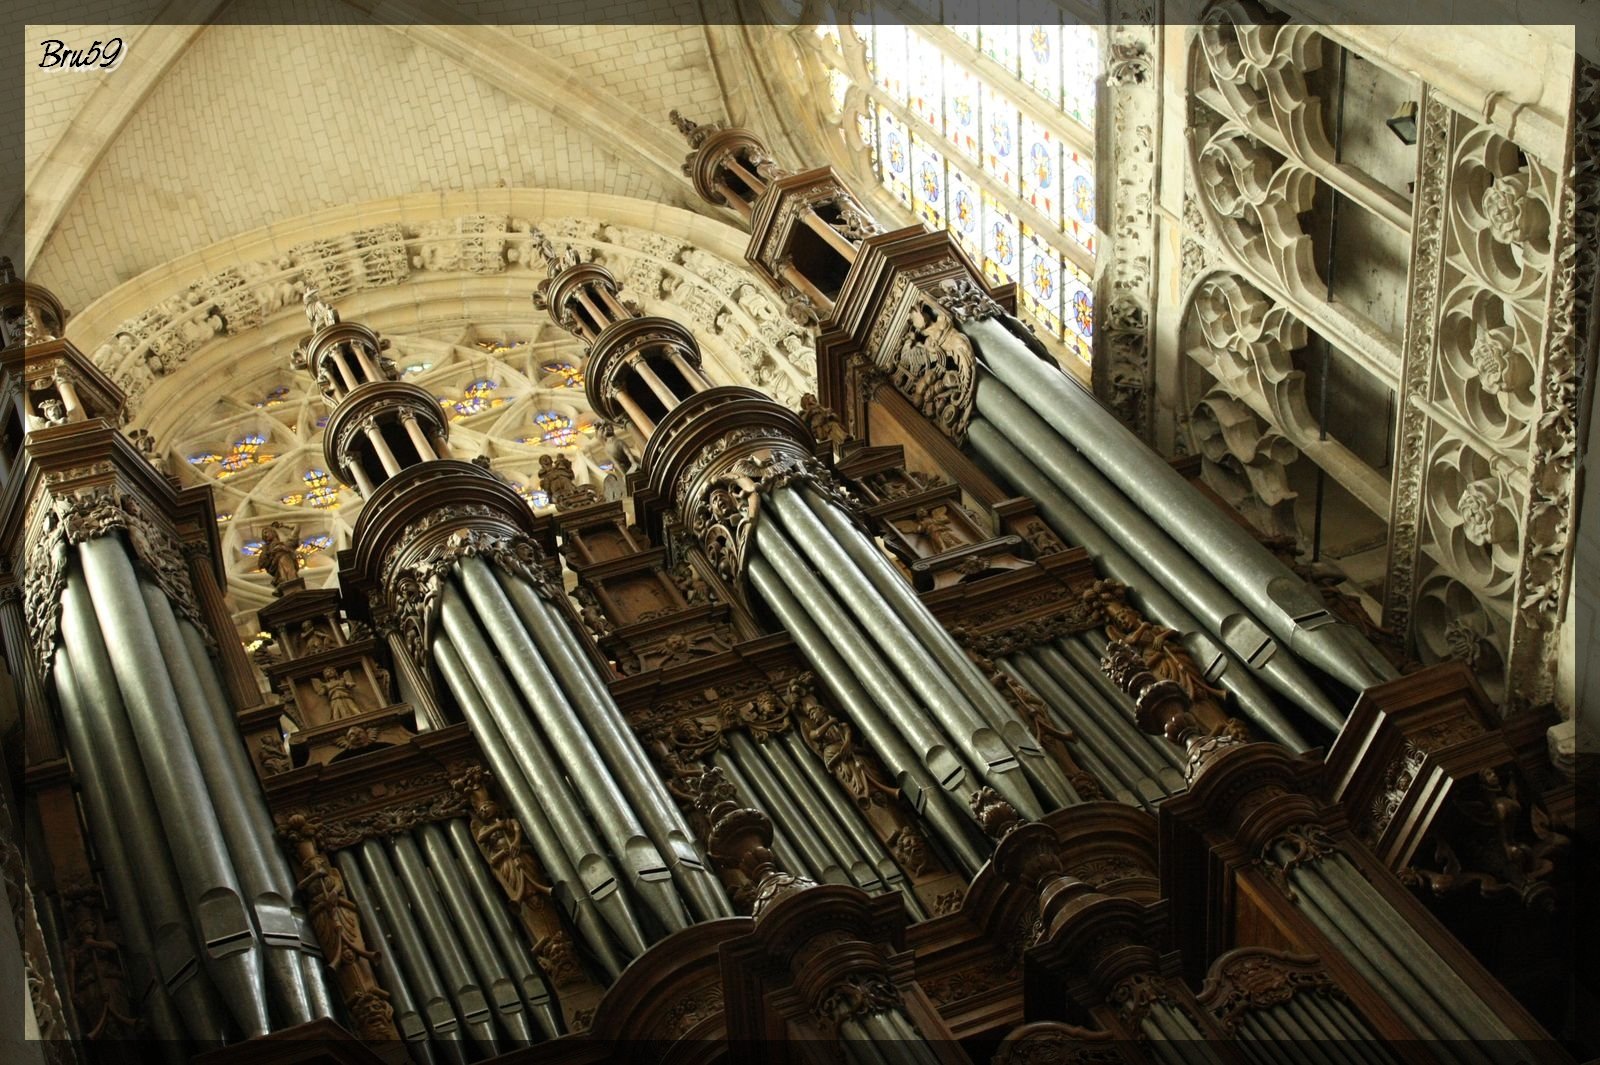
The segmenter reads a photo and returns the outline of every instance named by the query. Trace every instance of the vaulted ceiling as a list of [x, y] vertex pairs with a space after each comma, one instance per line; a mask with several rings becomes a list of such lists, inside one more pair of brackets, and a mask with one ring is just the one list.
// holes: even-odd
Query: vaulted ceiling
[[[631, 197], [723, 217], [699, 201], [678, 169], [687, 149], [666, 118], [673, 107], [699, 119], [762, 123], [746, 27], [685, 24], [658, 26], [382, 24], [345, 0], [189, 0], [162, 9], [163, 26], [28, 26], [25, 48], [38, 55], [43, 39], [124, 35], [126, 55], [114, 73], [27, 70], [25, 117], [10, 112], [6, 125], [25, 124], [26, 201], [8, 205], [5, 250], [21, 254], [31, 276], [76, 309], [154, 267], [244, 233], [325, 209], [429, 192], [532, 187]], [[379, 18], [420, 23], [450, 16], [411, 0], [374, 9]], [[37, 3], [23, 18], [60, 19], [60, 6]], [[571, 19], [586, 17], [587, 5], [572, 3]], [[72, 12], [74, 21], [93, 22], [93, 12]]]

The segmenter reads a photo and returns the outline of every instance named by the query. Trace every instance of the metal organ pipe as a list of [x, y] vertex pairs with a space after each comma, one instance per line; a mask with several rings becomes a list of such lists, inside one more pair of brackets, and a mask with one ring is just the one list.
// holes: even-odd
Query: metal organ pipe
[[377, 907], [374, 896], [361, 871], [358, 857], [349, 850], [339, 850], [330, 857], [342, 876], [368, 938], [379, 951], [374, 967], [380, 983], [389, 996], [396, 1027], [418, 1065], [432, 1065], [434, 1058], [428, 1027], [400, 968], [391, 932]]
[[707, 867], [693, 844], [693, 833], [643, 751], [624, 716], [564, 618], [521, 577], [495, 571], [498, 580], [566, 695], [580, 712], [582, 725], [600, 752], [652, 841], [669, 860], [675, 883], [701, 919], [708, 920], [733, 915], [733, 909], [717, 877]]
[[[542, 861], [569, 902], [569, 915], [589, 941], [605, 941], [599, 927], [580, 919], [591, 913], [601, 918], [630, 958], [642, 954], [648, 945], [628, 902], [621, 892], [621, 881], [550, 752], [525, 717], [519, 701], [452, 581], [445, 584], [440, 614], [445, 640], [436, 636], [433, 648], [447, 682], [470, 717], [484, 722], [494, 730], [480, 733], [497, 775], [507, 789]], [[539, 788], [546, 793], [544, 802], [534, 796]], [[520, 783], [520, 792], [509, 790]]]
[[[165, 843], [159, 835], [153, 801], [135, 760], [132, 737], [98, 736], [92, 728], [89, 705], [79, 687], [69, 649], [64, 644], [56, 649], [53, 670], [67, 745], [96, 851], [130, 952], [142, 959], [154, 979], [143, 1000], [155, 1034], [164, 1040], [181, 1040], [185, 1028], [198, 1041], [221, 1042], [226, 1025], [201, 976], [182, 900], [173, 886], [178, 881]], [[120, 723], [121, 701], [97, 705], [95, 716]], [[139, 854], [139, 874], [129, 855]]]
[[1089, 394], [1031, 352], [1006, 322], [979, 319], [966, 321], [960, 328], [974, 343], [985, 366], [1023, 398], [1064, 439], [1078, 449], [1148, 515], [1197, 559], [1209, 566], [1273, 633], [1298, 654], [1357, 692], [1394, 678], [1397, 672], [1356, 629], [1331, 617], [1318, 595], [1239, 526], [1203, 499], [1185, 479], [1146, 447]]
[[1344, 718], [1312, 680], [1288, 655], [1278, 655], [1276, 642], [1227, 588], [1204, 566], [1188, 555], [1083, 457], [1059, 438], [1031, 407], [992, 377], [980, 375], [976, 402], [981, 413], [1027, 449], [1047, 475], [1103, 528], [1137, 537], [1150, 572], [1197, 613], [1202, 623], [1240, 660], [1261, 674], [1264, 680], [1295, 701], [1320, 722], [1337, 732]]
[[529, 950], [519, 938], [508, 914], [503, 900], [484, 865], [465, 820], [457, 818], [446, 822], [444, 829], [455, 852], [456, 858], [526, 1007], [546, 1037], [555, 1038], [561, 1034], [561, 1027], [551, 1003], [551, 992], [529, 958]]
[[164, 594], [146, 580], [138, 582], [160, 653], [183, 715], [185, 728], [198, 756], [210, 800], [227, 839], [233, 866], [246, 895], [265, 948], [264, 963], [273, 975], [272, 985], [285, 1019], [295, 1025], [312, 1020], [311, 998], [297, 954], [301, 947], [298, 925], [290, 908], [295, 884], [271, 834], [263, 834], [264, 805], [259, 820], [248, 809], [259, 795], [254, 775], [242, 779], [227, 748], [238, 745], [237, 732], [231, 738], [218, 724], [178, 627], [176, 618]]
[[[254, 824], [257, 837], [267, 842], [269, 860], [279, 868], [276, 874], [287, 887], [291, 910], [298, 932], [300, 947], [297, 954], [314, 1017], [335, 1017], [332, 990], [327, 981], [321, 950], [303, 907], [295, 895], [296, 883], [288, 864], [276, 843], [276, 832], [263, 800], [247, 804], [247, 813]], [[205, 701], [227, 742], [224, 746], [234, 777], [242, 783], [240, 787], [259, 795], [259, 786], [252, 763], [236, 731], [237, 727], [215, 663], [198, 628], [186, 619], [175, 619], [206, 697]]]
[[501, 1052], [485, 991], [474, 973], [456, 933], [458, 927], [449, 919], [430, 874], [410, 836], [403, 833], [386, 840], [389, 857], [398, 873], [408, 903], [445, 983], [445, 988], [454, 1005], [457, 1016], [473, 1040], [491, 1057]]
[[430, 1031], [454, 1061], [465, 1061], [464, 1034], [447, 992], [445, 983], [436, 968], [381, 842], [374, 839], [365, 839], [358, 846], [362, 869], [371, 885], [392, 938], [391, 944], [404, 970], [406, 979], [418, 998], [422, 1016]]
[[[893, 663], [898, 677], [916, 691], [919, 698], [903, 697], [897, 705], [905, 708], [901, 721], [920, 716], [913, 707], [924, 706], [944, 730], [936, 745], [950, 743], [983, 769], [985, 778], [1026, 818], [1036, 819], [1044, 813], [1021, 771], [1017, 755], [1005, 746], [1001, 736], [979, 717], [932, 662], [930, 657], [902, 632], [887, 605], [850, 564], [830, 538], [807, 537], [802, 529], [794, 534], [833, 589], [833, 596], [824, 590], [815, 599], [842, 612], [841, 598], [872, 632], [868, 639]], [[777, 565], [779, 557], [794, 555], [790, 568], [797, 574], [807, 573], [788, 540], [789, 528], [778, 529], [779, 522], [757, 521], [755, 538], [758, 549]], [[794, 577], [785, 572], [785, 580], [793, 583]], [[784, 488], [770, 494], [777, 497]]]
[[670, 932], [690, 926], [690, 918], [672, 886], [671, 873], [631, 807], [534, 644], [518, 620], [512, 606], [482, 558], [462, 558], [456, 572], [496, 650], [520, 690], [531, 715], [565, 768], [566, 775], [611, 847], [611, 853], [627, 872], [627, 886]]
[[91, 641], [104, 648], [112, 675], [90, 677], [91, 701], [100, 704], [109, 688], [120, 690], [186, 898], [204, 940], [204, 962], [219, 993], [247, 1036], [265, 1035], [271, 1028], [264, 986], [262, 949], [229, 858], [227, 845], [214, 810], [195, 799], [206, 794], [205, 783], [169, 678], [149, 665], [161, 660], [160, 648], [148, 623], [134, 570], [122, 543], [110, 536], [78, 544], [78, 555], [94, 616], [73, 629], [86, 648]]
[[[890, 603], [897, 615], [986, 721], [1020, 757], [1024, 770], [1061, 806], [1077, 801], [1073, 789], [1059, 765], [1041, 749], [1038, 741], [1012, 705], [981, 675], [972, 661], [876, 548], [845, 515], [810, 487], [799, 493], [815, 516], [878, 592]], [[790, 501], [787, 489], [773, 494], [783, 496], [786, 510]]]
[[1199, 620], [1122, 548], [1120, 544], [1067, 497], [1026, 455], [983, 418], [975, 417], [968, 426], [968, 441], [975, 453], [1016, 489], [1034, 499], [1045, 520], [1067, 540], [1085, 548], [1104, 573], [1127, 586], [1133, 598], [1147, 616], [1180, 633], [1181, 642], [1210, 679], [1221, 681], [1231, 690], [1245, 715], [1266, 733], [1297, 752], [1311, 747], [1282, 716], [1272, 698], [1243, 665], [1236, 662], [1209, 634]]
[[534, 1038], [519, 992], [505, 961], [498, 954], [489, 929], [472, 896], [472, 892], [448, 842], [438, 824], [426, 823], [415, 830], [434, 882], [482, 989], [502, 1027], [518, 1043], [530, 1046]]
[[[875, 702], [893, 682], [869, 662], [853, 624], [821, 606], [815, 608], [828, 620], [820, 626], [773, 566], [758, 555], [747, 560], [747, 575], [759, 595], [773, 609], [855, 725], [896, 776], [896, 783], [911, 806], [935, 828], [937, 836], [950, 848], [970, 876], [987, 860], [974, 844], [969, 821], [959, 806], [970, 774], [945, 744], [920, 722], [903, 732], [900, 721], [910, 703]], [[865, 666], [871, 695], [856, 671]], [[853, 659], [847, 663], [839, 649], [848, 648]]]

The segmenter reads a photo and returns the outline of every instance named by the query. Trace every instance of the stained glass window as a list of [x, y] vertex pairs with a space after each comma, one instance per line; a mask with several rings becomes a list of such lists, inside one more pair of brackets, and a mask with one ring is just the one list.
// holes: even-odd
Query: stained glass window
[[846, 99], [850, 83], [848, 76], [836, 68], [829, 68], [828, 76], [832, 114], [842, 114], [846, 104]]
[[424, 360], [411, 362], [406, 365], [402, 368], [402, 374], [406, 376], [413, 376], [427, 371], [432, 368], [433, 362]]
[[1095, 223], [1096, 213], [1094, 181], [1087, 162], [1077, 152], [1069, 150], [1065, 154], [1064, 179], [1065, 184], [1064, 229], [1076, 241], [1092, 254], [1095, 249]]
[[942, 154], [930, 145], [925, 138], [914, 134], [912, 138], [913, 202], [917, 216], [938, 230], [944, 228], [946, 208], [945, 163]]
[[270, 390], [259, 400], [252, 404], [256, 409], [268, 409], [277, 407], [285, 403], [290, 391], [289, 386], [281, 385]]
[[442, 405], [451, 412], [450, 416], [472, 416], [503, 405], [505, 401], [503, 397], [494, 395], [499, 386], [497, 380], [481, 378], [471, 382], [464, 388], [460, 397], [439, 397]]
[[521, 482], [510, 482], [515, 491], [535, 508], [542, 508], [549, 505], [549, 494], [543, 490]]
[[1034, 317], [1047, 333], [1059, 338], [1062, 330], [1061, 315], [1061, 279], [1062, 259], [1059, 252], [1028, 227], [1022, 226], [1021, 301], [1024, 312]]
[[251, 432], [234, 440], [226, 454], [213, 451], [192, 453], [187, 456], [187, 462], [221, 479], [232, 477], [253, 467], [271, 462], [276, 456], [263, 450], [268, 438], [263, 432]]
[[943, 108], [942, 81], [944, 57], [939, 49], [920, 35], [911, 34], [909, 46], [909, 92], [908, 105], [913, 114], [927, 124], [936, 132], [942, 132]]
[[1021, 25], [1020, 60], [1021, 79], [1052, 105], [1058, 105], [1061, 99], [1062, 65], [1060, 27], [1054, 19]]
[[982, 258], [982, 205], [979, 187], [970, 176], [952, 163], [947, 166], [947, 198], [949, 227], [961, 245], [976, 259]]
[[582, 388], [585, 380], [583, 371], [574, 363], [565, 361], [553, 361], [543, 363], [540, 368], [541, 372], [547, 376], [546, 382], [549, 387]]
[[879, 127], [880, 131], [879, 148], [884, 183], [907, 208], [912, 207], [910, 176], [911, 166], [908, 135], [903, 124], [884, 108], [879, 108]]
[[1012, 192], [1018, 190], [1018, 169], [1019, 111], [1005, 95], [985, 84], [981, 94], [981, 113], [983, 128], [983, 169], [1001, 185]]
[[545, 410], [534, 415], [534, 432], [515, 438], [521, 444], [563, 448], [575, 447], [584, 438], [592, 438], [597, 430], [593, 420], [574, 421], [572, 417], [555, 410]]
[[492, 355], [502, 356], [524, 346], [529, 342], [525, 340], [505, 339], [480, 339], [474, 344], [477, 348]]
[[305, 505], [320, 509], [328, 509], [337, 508], [340, 503], [340, 489], [337, 483], [333, 481], [327, 471], [319, 468], [312, 468], [301, 473], [304, 490], [285, 494], [279, 497], [279, 502], [288, 505]]
[[1099, 72], [1098, 32], [1094, 26], [1068, 25], [1062, 29], [1062, 49], [1064, 60], [1063, 95], [1062, 110], [1085, 127], [1094, 128], [1096, 83]]
[[982, 199], [984, 220], [983, 259], [984, 272], [991, 282], [998, 284], [1015, 280], [1018, 258], [1019, 229], [1017, 220], [1004, 204], [988, 192], [984, 192]]
[[980, 27], [979, 35], [981, 51], [1014, 76], [1017, 72], [1019, 30], [1016, 0], [990, 0], [984, 4], [984, 17], [994, 22]]
[[1061, 175], [1061, 145], [1048, 128], [1024, 116], [1021, 123], [1022, 139], [1021, 184], [1022, 192], [1027, 201], [1053, 224], [1058, 224], [1060, 219], [1062, 190]]
[[950, 58], [946, 56], [944, 63], [945, 132], [948, 140], [969, 157], [975, 160], [981, 158], [982, 144], [980, 113], [980, 84], [977, 78]]
[[[1092, 332], [1092, 286], [1070, 258], [1096, 252], [1094, 163], [1087, 152], [1094, 124], [1101, 30], [1074, 22], [1053, 0], [996, 0], [982, 7], [983, 26], [948, 22], [975, 12], [930, 0], [901, 0], [944, 23], [944, 30], [894, 24], [896, 8], [865, 4], [850, 16], [851, 31], [865, 43], [871, 80], [854, 115], [861, 141], [871, 152], [874, 169], [889, 192], [926, 225], [947, 228], [993, 283], [1018, 282], [1023, 311], [1047, 332], [1064, 340], [1084, 359]], [[841, 99], [842, 54], [828, 77], [834, 99]]]
[[1068, 262], [1063, 272], [1063, 303], [1065, 323], [1065, 337], [1072, 349], [1086, 364], [1092, 359], [1093, 311], [1092, 280]]
[[909, 77], [908, 30], [903, 24], [878, 24], [873, 27], [871, 61], [870, 66], [876, 84], [891, 98], [899, 103], [906, 103]]
[[[302, 539], [296, 547], [297, 564], [303, 569], [312, 555], [330, 548], [333, 544], [333, 537], [325, 533], [320, 533]], [[242, 543], [240, 550], [243, 555], [253, 557], [259, 555], [263, 541], [259, 539], [253, 539]]]

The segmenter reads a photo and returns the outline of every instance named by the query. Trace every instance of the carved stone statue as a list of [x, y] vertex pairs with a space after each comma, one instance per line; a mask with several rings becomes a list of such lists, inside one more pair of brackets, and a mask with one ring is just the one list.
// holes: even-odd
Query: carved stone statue
[[53, 426], [65, 424], [66, 420], [66, 413], [64, 404], [58, 399], [52, 397], [41, 400], [40, 411], [46, 425]]
[[312, 685], [317, 694], [326, 699], [330, 707], [330, 721], [359, 715], [364, 711], [355, 697], [355, 682], [348, 671], [341, 672], [330, 666], [323, 670], [322, 678], [312, 678]]
[[332, 325], [337, 324], [340, 320], [338, 312], [318, 297], [318, 290], [314, 287], [307, 287], [302, 297], [305, 314], [313, 329], [319, 331]]
[[262, 545], [258, 556], [258, 570], [267, 573], [274, 587], [280, 594], [285, 586], [299, 579], [300, 562], [297, 547], [300, 537], [300, 526], [291, 527], [281, 522], [273, 522], [261, 530]]

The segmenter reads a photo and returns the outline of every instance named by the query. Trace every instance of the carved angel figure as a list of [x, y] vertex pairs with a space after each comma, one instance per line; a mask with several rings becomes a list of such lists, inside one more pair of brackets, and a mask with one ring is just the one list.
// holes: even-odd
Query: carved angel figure
[[313, 329], [319, 331], [339, 322], [339, 315], [332, 307], [319, 298], [316, 287], [307, 287], [302, 297], [305, 314]]
[[926, 542], [929, 555], [937, 555], [960, 545], [961, 541], [956, 537], [945, 506], [930, 508], [918, 508], [913, 517], [894, 521], [894, 527], [909, 537], [919, 537]]
[[285, 585], [298, 579], [300, 562], [296, 547], [300, 538], [300, 526], [291, 527], [281, 522], [273, 522], [261, 530], [261, 543], [257, 569], [267, 573], [275, 589], [281, 590]]
[[829, 712], [810, 691], [803, 678], [798, 678], [789, 684], [785, 695], [798, 714], [800, 731], [807, 744], [822, 760], [830, 772], [859, 805], [865, 806], [881, 795], [897, 796], [899, 791], [878, 778], [855, 747], [854, 735], [849, 725]]
[[321, 678], [312, 678], [312, 685], [317, 694], [325, 698], [330, 705], [330, 721], [356, 716], [364, 712], [355, 697], [355, 682], [348, 671], [341, 672], [330, 666], [323, 670]]

